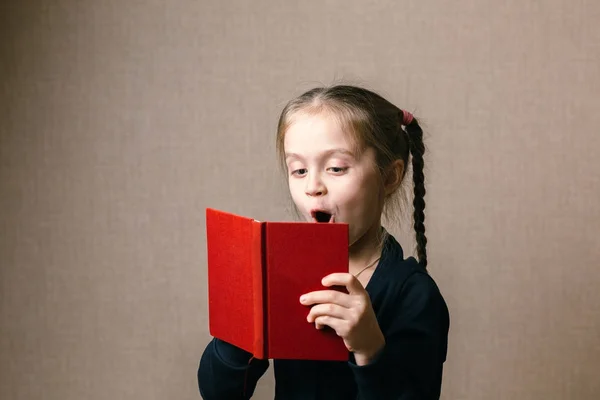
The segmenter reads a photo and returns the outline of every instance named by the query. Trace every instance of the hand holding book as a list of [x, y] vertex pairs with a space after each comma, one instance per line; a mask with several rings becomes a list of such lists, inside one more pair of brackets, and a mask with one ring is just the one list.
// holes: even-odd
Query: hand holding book
[[333, 273], [323, 278], [322, 283], [324, 287], [339, 286], [344, 286], [348, 293], [344, 293], [336, 290], [322, 290], [306, 293], [300, 297], [301, 304], [312, 307], [307, 317], [307, 321], [315, 324], [316, 328], [321, 330], [323, 326], [329, 326], [343, 339], [348, 351], [353, 351], [357, 365], [365, 365], [385, 346], [385, 339], [378, 323], [367, 292], [360, 282], [354, 275], [347, 273]]

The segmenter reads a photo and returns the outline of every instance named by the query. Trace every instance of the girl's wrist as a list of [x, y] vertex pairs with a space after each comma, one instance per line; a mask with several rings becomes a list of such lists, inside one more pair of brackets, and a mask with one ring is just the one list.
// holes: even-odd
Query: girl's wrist
[[355, 362], [358, 366], [362, 366], [370, 364], [379, 354], [385, 346], [385, 339], [382, 333], [379, 331], [378, 340], [374, 341], [372, 347], [363, 351], [355, 352], [354, 353]]

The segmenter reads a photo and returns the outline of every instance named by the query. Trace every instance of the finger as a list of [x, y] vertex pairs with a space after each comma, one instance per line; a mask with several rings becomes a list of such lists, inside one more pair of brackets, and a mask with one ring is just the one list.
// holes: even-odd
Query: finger
[[321, 329], [325, 326], [327, 326], [334, 330], [339, 337], [345, 337], [348, 331], [347, 326], [348, 325], [345, 320], [329, 316], [319, 316], [315, 321], [315, 326], [317, 329]]
[[331, 316], [336, 318], [345, 319], [348, 315], [349, 309], [338, 305], [330, 303], [324, 304], [319, 304], [312, 307], [307, 317], [307, 322], [314, 322], [318, 316]]
[[336, 286], [345, 286], [350, 294], [357, 294], [365, 292], [364, 288], [360, 282], [354, 275], [347, 273], [334, 273], [329, 275], [328, 275], [322, 279], [322, 284], [327, 287]]
[[304, 305], [308, 305], [328, 303], [336, 304], [345, 307], [350, 307], [351, 304], [350, 299], [348, 294], [344, 293], [334, 290], [324, 290], [320, 291], [316, 291], [305, 294], [300, 297], [300, 302]]

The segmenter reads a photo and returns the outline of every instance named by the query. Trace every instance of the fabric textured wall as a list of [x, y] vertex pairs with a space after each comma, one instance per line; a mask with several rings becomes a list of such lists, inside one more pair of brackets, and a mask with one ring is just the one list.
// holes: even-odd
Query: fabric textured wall
[[[313, 85], [338, 81], [368, 85], [423, 120], [428, 146], [426, 216], [431, 270], [446, 296], [452, 316], [449, 355], [443, 383], [443, 399], [600, 399], [600, 270], [600, 201], [600, 113], [596, 112], [600, 90], [600, 2], [588, 0], [552, 0], [544, 2], [459, 0], [451, 2], [334, 0], [325, 2], [211, 1], [23, 1], [2, 5], [0, 15], [0, 277], [0, 399], [199, 399], [195, 375], [200, 354], [208, 341], [204, 231], [204, 207], [213, 206], [263, 219], [289, 218], [289, 203], [274, 154], [274, 132], [279, 110], [288, 99]], [[273, 379], [271, 371], [259, 384], [256, 399], [272, 399]], [[412, 248], [410, 225], [395, 230], [408, 249]]]

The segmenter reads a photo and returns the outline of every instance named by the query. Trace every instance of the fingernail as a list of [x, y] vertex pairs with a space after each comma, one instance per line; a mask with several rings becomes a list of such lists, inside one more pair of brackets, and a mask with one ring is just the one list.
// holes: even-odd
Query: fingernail
[[300, 299], [300, 301], [301, 303], [305, 302], [306, 298], [305, 296], [301, 296]]

